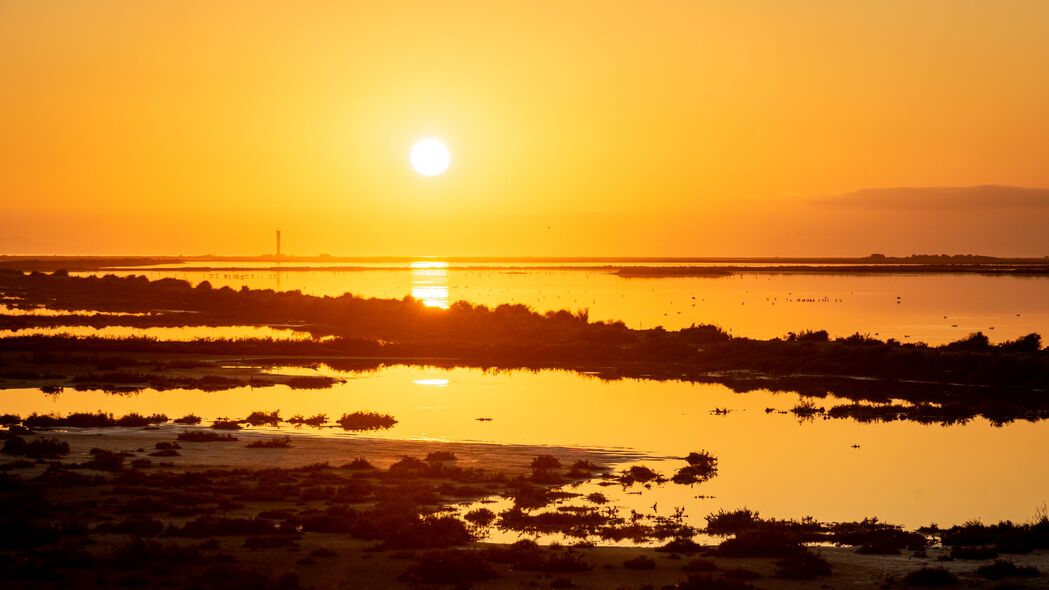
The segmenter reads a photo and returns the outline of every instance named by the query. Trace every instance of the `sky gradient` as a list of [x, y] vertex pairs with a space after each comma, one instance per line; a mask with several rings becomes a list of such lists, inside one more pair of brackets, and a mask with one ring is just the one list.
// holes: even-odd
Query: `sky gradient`
[[[153, 2], [4, 0], [0, 13], [0, 254], [256, 254], [272, 252], [273, 229], [283, 229], [285, 253], [355, 255], [715, 256], [908, 254], [916, 251], [1048, 256], [1049, 194], [1036, 191], [1022, 204], [989, 188], [974, 209], [962, 190], [946, 189], [921, 207], [910, 207], [910, 189], [869, 193], [862, 189], [996, 185], [1049, 188], [1049, 3], [1041, 0], [638, 2]], [[412, 171], [407, 154], [415, 139], [441, 136], [454, 154], [448, 173], [428, 179]]]

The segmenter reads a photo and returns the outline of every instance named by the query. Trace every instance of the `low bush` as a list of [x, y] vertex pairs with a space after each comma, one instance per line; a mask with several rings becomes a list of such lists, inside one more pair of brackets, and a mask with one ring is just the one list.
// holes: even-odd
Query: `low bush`
[[230, 434], [221, 434], [204, 430], [192, 431], [179, 433], [177, 437], [177, 441], [190, 442], [227, 442], [238, 441], [237, 437]]
[[639, 555], [639, 556], [624, 561], [623, 566], [628, 569], [643, 570], [651, 570], [656, 568], [656, 561], [644, 555]]
[[807, 580], [822, 576], [831, 575], [831, 567], [828, 561], [819, 555], [810, 551], [805, 551], [790, 556], [776, 562], [777, 569], [774, 575], [778, 578], [797, 580]]
[[980, 576], [995, 580], [1011, 577], [1036, 577], [1041, 574], [1040, 570], [1033, 566], [1019, 566], [1011, 561], [998, 559], [992, 564], [985, 565], [976, 569], [976, 574]]
[[414, 583], [441, 584], [462, 584], [493, 579], [497, 575], [494, 569], [486, 560], [484, 552], [473, 550], [444, 549], [424, 553], [415, 564], [408, 568], [399, 578], [403, 581]]
[[262, 426], [264, 425], [277, 426], [281, 420], [279, 415], [279, 411], [266, 412], [258, 411], [254, 411], [243, 421], [252, 426]]
[[292, 439], [288, 436], [267, 439], [254, 441], [246, 445], [247, 448], [264, 448], [268, 449], [281, 448], [292, 448]]
[[348, 414], [344, 414], [336, 423], [345, 430], [372, 430], [392, 428], [398, 421], [388, 414], [381, 414], [374, 412], [358, 412]]
[[959, 582], [958, 578], [952, 573], [941, 566], [942, 567], [924, 567], [907, 573], [903, 578], [903, 582], [906, 586], [929, 587], [934, 587], [954, 585]]

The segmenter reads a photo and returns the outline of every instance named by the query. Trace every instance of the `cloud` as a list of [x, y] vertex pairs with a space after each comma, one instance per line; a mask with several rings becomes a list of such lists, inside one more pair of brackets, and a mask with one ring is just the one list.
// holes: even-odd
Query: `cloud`
[[909, 187], [867, 188], [838, 195], [815, 197], [812, 204], [826, 207], [871, 210], [915, 211], [920, 210], [950, 212], [997, 210], [1026, 210], [1049, 211], [1049, 189], [993, 185], [981, 185], [964, 187]]

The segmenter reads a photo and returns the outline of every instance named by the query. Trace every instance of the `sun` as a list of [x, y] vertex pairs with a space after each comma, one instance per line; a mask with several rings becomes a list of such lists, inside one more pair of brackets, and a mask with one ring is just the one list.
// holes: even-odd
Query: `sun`
[[425, 176], [438, 176], [446, 171], [451, 161], [451, 154], [447, 146], [439, 138], [424, 138], [415, 143], [410, 152], [410, 163], [414, 170]]

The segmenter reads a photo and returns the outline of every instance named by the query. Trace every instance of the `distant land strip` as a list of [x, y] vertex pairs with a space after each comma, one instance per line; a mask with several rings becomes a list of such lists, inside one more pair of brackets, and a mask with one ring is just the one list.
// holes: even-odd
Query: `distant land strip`
[[[47, 272], [62, 270], [77, 272], [117, 270], [144, 270], [162, 264], [168, 269], [188, 272], [317, 271], [406, 270], [418, 263], [445, 263], [449, 270], [511, 271], [516, 270], [581, 270], [614, 272], [622, 276], [717, 276], [710, 269], [738, 273], [769, 272], [868, 273], [872, 272], [935, 273], [962, 272], [992, 274], [1019, 272], [1027, 274], [1049, 274], [1049, 257], [1007, 258], [973, 255], [916, 255], [904, 257], [875, 255], [864, 257], [491, 257], [456, 257], [438, 258], [414, 257], [261, 256], [239, 257], [211, 256], [0, 256], [0, 269]], [[213, 266], [217, 263], [270, 264], [269, 266]], [[704, 266], [652, 266], [668, 264]]]
[[[814, 392], [828, 391], [882, 402], [895, 399], [958, 409], [957, 416], [977, 411], [986, 416], [1043, 416], [1049, 409], [1049, 355], [1037, 333], [995, 344], [978, 332], [956, 342], [938, 346], [878, 339], [860, 334], [833, 339], [823, 330], [807, 331], [765, 341], [731, 336], [716, 326], [702, 325], [677, 330], [628, 328], [621, 322], [591, 322], [586, 312], [554, 311], [540, 314], [521, 304], [488, 307], [459, 301], [446, 310], [430, 308], [413, 298], [395, 299], [362, 298], [347, 294], [335, 297], [245, 288], [237, 290], [167, 278], [152, 281], [140, 276], [73, 277], [65, 273], [43, 274], [0, 270], [0, 295], [7, 305], [25, 309], [42, 306], [59, 311], [97, 310], [116, 323], [192, 315], [193, 325], [296, 325], [315, 340], [203, 340], [179, 342], [142, 338], [111, 339], [50, 336], [14, 336], [0, 339], [0, 372], [14, 378], [23, 372], [25, 360], [43, 353], [111, 354], [242, 355], [277, 357], [352, 357], [434, 364], [437, 357], [455, 365], [488, 368], [559, 369], [597, 373], [605, 378], [711, 380], [755, 388], [776, 388], [780, 382], [814, 387]], [[0, 314], [0, 319], [16, 321], [15, 314]], [[866, 378], [869, 384], [850, 378]]]

